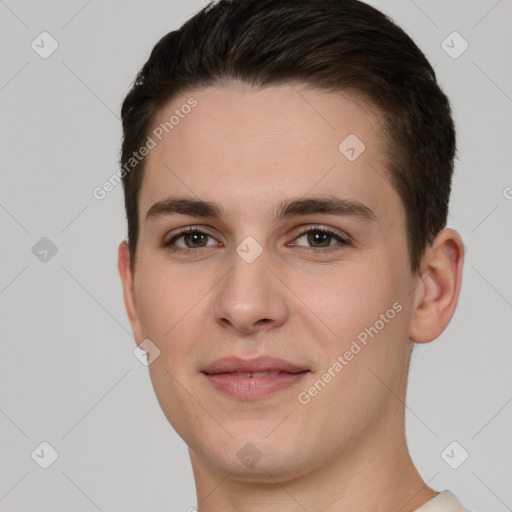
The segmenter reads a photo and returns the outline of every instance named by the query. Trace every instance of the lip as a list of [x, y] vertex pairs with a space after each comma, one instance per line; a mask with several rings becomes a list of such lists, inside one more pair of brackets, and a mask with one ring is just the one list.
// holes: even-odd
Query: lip
[[283, 372], [292, 373], [298, 373], [310, 369], [301, 365], [295, 364], [283, 359], [269, 356], [261, 356], [250, 359], [244, 359], [234, 356], [217, 359], [206, 365], [202, 370], [203, 373], [213, 374], [239, 372], [253, 372], [274, 371], [278, 370]]
[[[310, 370], [304, 366], [292, 363], [283, 359], [266, 356], [261, 356], [253, 359], [243, 359], [236, 357], [228, 357], [215, 360], [205, 366], [202, 372], [211, 385], [219, 391], [239, 399], [250, 400], [262, 399], [282, 390], [298, 384]], [[273, 372], [266, 376], [260, 376], [246, 375], [261, 372]]]

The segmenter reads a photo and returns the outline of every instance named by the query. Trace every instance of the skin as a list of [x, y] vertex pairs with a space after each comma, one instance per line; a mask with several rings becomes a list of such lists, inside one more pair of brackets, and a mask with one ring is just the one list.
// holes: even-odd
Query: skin
[[[384, 139], [379, 114], [361, 99], [347, 93], [328, 93], [299, 85], [282, 85], [256, 91], [236, 83], [186, 92], [160, 110], [155, 127], [193, 96], [199, 103], [149, 154], [139, 200], [140, 230], [135, 271], [131, 269], [127, 242], [120, 243], [118, 263], [123, 285], [125, 304], [137, 344], [148, 338], [162, 351], [149, 368], [152, 384], [165, 416], [188, 445], [196, 484], [199, 512], [222, 511], [412, 511], [439, 494], [424, 483], [409, 455], [404, 428], [404, 404], [412, 343], [426, 343], [440, 336], [453, 316], [460, 292], [464, 252], [461, 236], [453, 229], [442, 230], [423, 255], [420, 273], [410, 273], [405, 228], [405, 213], [399, 197], [386, 178]], [[200, 371], [208, 361], [230, 355], [251, 358], [262, 354], [280, 357], [311, 369], [301, 383], [264, 399], [244, 401], [223, 394], [213, 388]], [[375, 212], [375, 223], [357, 217], [315, 213], [274, 221], [273, 212], [284, 199], [329, 195], [359, 201]], [[306, 406], [296, 396], [311, 387], [364, 330], [397, 302], [403, 307]], [[145, 219], [150, 206], [171, 196], [218, 202], [224, 211], [220, 219], [178, 214]], [[162, 246], [185, 226], [196, 226], [210, 237], [175, 241], [189, 252], [182, 255]], [[352, 239], [353, 245], [343, 247], [334, 236], [323, 243], [308, 239], [307, 230], [316, 224]], [[350, 133], [365, 143], [365, 151], [352, 163], [337, 148]], [[235, 250], [248, 235], [256, 239], [264, 252], [249, 264]], [[251, 468], [242, 463], [236, 453], [250, 441], [262, 456]]]

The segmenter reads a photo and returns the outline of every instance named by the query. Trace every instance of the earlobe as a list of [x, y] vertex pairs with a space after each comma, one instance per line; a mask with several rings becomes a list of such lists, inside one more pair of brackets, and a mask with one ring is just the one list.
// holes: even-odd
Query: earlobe
[[417, 343], [424, 343], [434, 340], [444, 331], [454, 314], [460, 293], [464, 255], [463, 242], [458, 232], [452, 229], [443, 229], [436, 237], [432, 245], [428, 250], [422, 263], [426, 267], [421, 276], [421, 283], [417, 288], [413, 314], [409, 336], [411, 340]]
[[140, 343], [144, 338], [140, 324], [137, 301], [134, 284], [134, 274], [131, 265], [131, 261], [129, 248], [127, 242], [124, 241], [120, 243], [118, 250], [118, 266], [123, 288], [123, 294], [126, 311], [132, 328], [132, 330], [136, 343]]

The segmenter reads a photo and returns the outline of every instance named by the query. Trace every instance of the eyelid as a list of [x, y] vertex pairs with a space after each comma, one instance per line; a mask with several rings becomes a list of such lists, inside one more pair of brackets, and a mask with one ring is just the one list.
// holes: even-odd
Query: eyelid
[[339, 238], [347, 244], [351, 244], [353, 241], [351, 237], [346, 233], [337, 229], [332, 227], [319, 224], [305, 224], [298, 227], [295, 235], [294, 236], [294, 240], [306, 234], [311, 231], [320, 231]]
[[165, 238], [162, 244], [164, 247], [169, 245], [177, 240], [187, 233], [201, 233], [209, 236], [214, 239], [216, 238], [207, 227], [200, 225], [192, 225], [181, 228], [175, 233], [168, 238]]

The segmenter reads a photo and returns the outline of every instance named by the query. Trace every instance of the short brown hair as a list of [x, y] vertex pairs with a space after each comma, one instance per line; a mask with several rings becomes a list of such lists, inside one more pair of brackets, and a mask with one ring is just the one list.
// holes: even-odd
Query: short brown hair
[[[455, 133], [449, 102], [436, 80], [435, 72], [422, 52], [406, 33], [389, 18], [371, 6], [356, 0], [221, 0], [205, 7], [178, 29], [167, 34], [155, 45], [148, 60], [139, 72], [122, 106], [123, 139], [121, 161], [122, 166], [144, 144], [156, 114], [163, 105], [183, 91], [234, 81], [261, 88], [291, 81], [304, 83], [328, 91], [352, 91], [362, 95], [382, 113], [388, 142], [388, 178], [400, 197], [406, 213], [406, 231], [412, 273], [418, 271], [424, 249], [446, 225], [455, 151]], [[138, 195], [142, 182], [144, 163], [144, 158], [131, 171], [123, 173], [123, 181], [131, 260], [134, 267], [139, 226], [138, 213]]]

